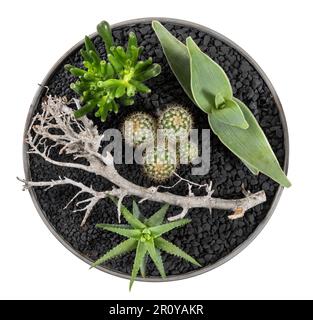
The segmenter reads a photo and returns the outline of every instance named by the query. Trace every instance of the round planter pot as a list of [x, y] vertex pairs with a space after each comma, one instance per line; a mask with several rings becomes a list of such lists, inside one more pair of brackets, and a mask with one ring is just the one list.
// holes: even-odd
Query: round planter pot
[[[206, 176], [190, 176], [190, 166], [183, 166], [177, 171], [181, 176], [198, 183], [213, 181], [214, 196], [229, 199], [242, 197], [241, 186], [243, 182], [247, 190], [254, 192], [264, 189], [268, 201], [249, 210], [244, 218], [233, 221], [228, 219], [229, 212], [214, 209], [211, 216], [208, 209], [192, 209], [187, 216], [193, 220], [189, 225], [168, 234], [168, 239], [197, 259], [204, 267], [198, 268], [173, 256], [163, 254], [165, 269], [168, 275], [167, 280], [178, 280], [201, 274], [211, 270], [231, 259], [241, 251], [258, 235], [270, 218], [279, 200], [282, 190], [280, 186], [264, 175], [253, 176], [244, 165], [211, 133], [211, 170]], [[287, 171], [288, 161], [288, 134], [286, 122], [281, 104], [273, 87], [263, 71], [247, 53], [227, 38], [205, 27], [185, 21], [165, 18], [155, 18], [160, 21], [181, 41], [190, 36], [194, 39], [201, 49], [222, 66], [229, 77], [236, 97], [244, 101], [254, 114], [262, 127], [282, 167]], [[73, 208], [63, 208], [77, 190], [70, 186], [58, 186], [47, 191], [41, 188], [29, 189], [32, 199], [42, 219], [58, 240], [70, 251], [89, 264], [122, 240], [119, 236], [109, 234], [95, 228], [95, 223], [117, 223], [116, 206], [108, 200], [101, 201], [95, 208], [85, 226], [79, 227], [84, 213], [72, 213]], [[134, 106], [122, 108], [117, 115], [111, 115], [106, 122], [102, 123], [94, 117], [90, 117], [102, 132], [108, 128], [119, 128], [126, 116], [138, 110], [157, 116], [171, 103], [180, 103], [191, 111], [196, 127], [200, 129], [210, 128], [201, 110], [194, 106], [185, 94], [172, 73], [163, 54], [162, 49], [151, 27], [152, 17], [123, 22], [112, 26], [113, 35], [117, 43], [124, 45], [129, 31], [133, 30], [137, 34], [139, 43], [144, 49], [143, 56], [146, 58], [150, 56], [163, 67], [161, 75], [147, 82], [152, 91], [151, 95], [138, 95]], [[26, 122], [26, 131], [34, 114], [40, 110], [41, 102], [49, 87], [49, 94], [71, 98], [75, 96], [69, 86], [76, 79], [67, 73], [63, 67], [67, 62], [81, 67], [82, 60], [79, 51], [83, 44], [83, 40], [68, 51], [52, 68], [44, 79], [33, 100]], [[24, 164], [26, 179], [36, 181], [51, 180], [63, 175], [91, 185], [96, 189], [103, 190], [113, 187], [111, 183], [94, 175], [77, 170], [57, 167], [47, 163], [41, 157], [27, 154], [28, 146], [24, 144]], [[98, 269], [120, 277], [129, 278], [134, 257], [132, 253], [109, 262]], [[148, 187], [153, 184], [138, 165], [118, 165], [117, 169], [121, 175], [135, 183]], [[161, 205], [147, 200], [140, 207], [143, 214], [151, 215]], [[163, 281], [159, 276], [153, 264], [149, 261], [147, 267], [148, 276], [144, 281]], [[103, 45], [99, 37], [93, 33], [92, 38], [101, 55], [105, 56]], [[177, 194], [186, 195], [186, 186], [180, 185], [171, 190]], [[170, 215], [178, 212], [179, 208], [171, 208]], [[175, 181], [175, 177], [166, 183], [171, 186]], [[125, 199], [124, 205], [128, 206], [131, 199]], [[53, 157], [63, 158], [55, 153]]]

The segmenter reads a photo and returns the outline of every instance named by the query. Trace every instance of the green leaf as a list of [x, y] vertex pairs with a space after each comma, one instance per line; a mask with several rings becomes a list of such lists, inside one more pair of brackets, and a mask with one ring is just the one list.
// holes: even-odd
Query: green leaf
[[137, 47], [138, 47], [137, 38], [134, 32], [130, 32], [129, 35], [127, 50], [128, 51], [126, 53], [129, 59], [131, 56], [131, 48], [132, 46]]
[[107, 54], [110, 53], [111, 47], [115, 46], [114, 45], [111, 28], [110, 27], [109, 23], [107, 21], [103, 21], [99, 23], [97, 27], [97, 30], [104, 42]]
[[140, 50], [141, 52], [140, 48], [136, 47], [132, 45], [130, 48], [130, 57], [131, 55], [130, 61], [134, 64], [136, 63], [140, 54]]
[[122, 86], [124, 85], [122, 80], [116, 79], [107, 79], [109, 80], [102, 81], [98, 81], [97, 85], [102, 88], [108, 89], [116, 87], [114, 88], [116, 88], [120, 86]]
[[191, 87], [192, 95], [197, 104], [204, 112], [209, 113], [215, 105], [215, 97], [219, 94], [226, 100], [232, 100], [232, 89], [228, 78], [223, 69], [208, 56], [202, 52], [195, 42], [189, 36], [186, 41], [190, 59]]
[[82, 69], [68, 65], [65, 66], [65, 67], [72, 75], [80, 77], [80, 76], [84, 76], [86, 73], [86, 71]]
[[94, 51], [90, 50], [89, 53], [90, 57], [91, 57], [94, 64], [94, 66], [98, 67], [100, 64], [101, 60], [98, 54]]
[[166, 213], [169, 207], [169, 204], [165, 204], [155, 213], [148, 219], [145, 222], [145, 223], [148, 227], [152, 227], [160, 225], [164, 220]]
[[143, 83], [133, 79], [128, 82], [135, 87], [138, 91], [138, 92], [145, 93], [150, 93], [151, 91], [151, 89]]
[[108, 54], [108, 59], [113, 67], [116, 73], [120, 73], [123, 69], [123, 66], [121, 62], [112, 54]]
[[166, 233], [178, 227], [180, 227], [187, 224], [191, 222], [191, 220], [189, 219], [181, 219], [176, 221], [164, 224], [158, 226], [150, 227], [149, 229], [153, 235], [154, 237], [158, 237], [165, 233]]
[[249, 125], [249, 128], [244, 130], [240, 128], [228, 125], [218, 120], [213, 113], [209, 115], [209, 122], [212, 130], [219, 138], [226, 147], [227, 147], [236, 155], [255, 170], [259, 171], [270, 177], [280, 184], [286, 187], [292, 186], [291, 184], [281, 168], [277, 159], [264, 133], [252, 113], [246, 105], [238, 99], [234, 98]]
[[92, 100], [90, 100], [82, 107], [77, 110], [74, 111], [74, 116], [77, 118], [79, 118], [94, 110], [96, 106], [96, 102], [95, 102]]
[[143, 61], [138, 61], [134, 69], [135, 75], [136, 75], [147, 69], [152, 63], [153, 61], [151, 57], [150, 56], [147, 60]]
[[220, 109], [212, 108], [212, 113], [217, 120], [229, 125], [238, 127], [244, 129], [248, 129], [249, 125], [245, 119], [243, 114], [240, 108], [236, 102], [232, 100], [226, 100], [223, 108]]
[[193, 102], [194, 100], [191, 89], [190, 60], [188, 52], [186, 46], [173, 36], [161, 23], [157, 21], [153, 21], [152, 26], [162, 46], [163, 50], [171, 69], [184, 90], [185, 92]]
[[150, 239], [152, 240], [146, 242], [146, 247], [152, 260], [156, 266], [160, 274], [163, 279], [166, 278], [164, 267], [160, 253], [156, 250], [153, 239]]
[[133, 200], [132, 205], [132, 211], [134, 216], [138, 219], [140, 219], [141, 215], [140, 209], [139, 208], [136, 202], [136, 201]]
[[148, 262], [148, 255], [147, 253], [142, 261], [140, 268], [140, 272], [142, 277], [145, 278], [146, 274], [146, 266]]
[[82, 49], [81, 48], [80, 53], [85, 61], [88, 61], [86, 62], [92, 63], [92, 59], [89, 55], [88, 52]]
[[218, 109], [223, 108], [225, 105], [225, 100], [222, 94], [220, 93], [218, 93], [215, 97], [215, 108]]
[[123, 96], [124, 95], [126, 90], [125, 86], [118, 86], [115, 93], [115, 98], [119, 98]]
[[[126, 221], [134, 228], [137, 229], [144, 229], [146, 228], [145, 224], [144, 224], [137, 218], [123, 205], [121, 205], [121, 212]], [[117, 205], [118, 205], [118, 202], [116, 198], [112, 197], [110, 197], [113, 202]]]
[[95, 267], [100, 265], [109, 260], [116, 257], [131, 251], [135, 249], [138, 241], [134, 239], [127, 239], [127, 240], [121, 243], [109, 251], [103, 256], [93, 263], [91, 267]]
[[136, 254], [132, 270], [130, 283], [129, 288], [130, 291], [137, 275], [143, 260], [144, 260], [145, 256], [147, 251], [145, 243], [138, 241], [137, 247]]
[[123, 47], [119, 46], [117, 47], [116, 48], [116, 53], [119, 57], [121, 62], [122, 60], [123, 64], [126, 62], [127, 57]]
[[87, 36], [85, 36], [85, 44], [86, 50], [87, 52], [92, 51], [94, 51], [98, 56], [98, 53], [91, 39]]
[[249, 164], [244, 160], [241, 158], [240, 158], [241, 160], [250, 171], [252, 174], [257, 175], [259, 174], [259, 170], [258, 170], [254, 167]]
[[197, 266], [201, 267], [201, 265], [193, 258], [185, 252], [178, 247], [172, 243], [160, 237], [156, 239], [154, 239], [154, 241], [156, 248], [160, 249], [168, 253], [184, 259], [189, 262]]
[[134, 76], [134, 79], [140, 81], [145, 81], [154, 77], [158, 76], [161, 72], [161, 66], [158, 64], [154, 64], [152, 65], [151, 65], [143, 71], [140, 73]]
[[111, 224], [98, 224], [95, 226], [104, 230], [108, 231], [121, 235], [125, 237], [137, 239], [137, 240], [139, 239], [141, 235], [141, 231], [136, 229], [130, 229], [122, 228], [110, 225]]
[[124, 96], [120, 99], [120, 102], [125, 106], [129, 106], [134, 104], [134, 99], [130, 97]]

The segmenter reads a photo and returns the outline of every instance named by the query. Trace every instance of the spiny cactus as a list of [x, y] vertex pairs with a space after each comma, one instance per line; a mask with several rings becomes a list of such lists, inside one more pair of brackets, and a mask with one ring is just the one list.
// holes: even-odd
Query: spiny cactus
[[144, 158], [144, 169], [147, 176], [151, 179], [155, 181], [160, 181], [158, 182], [164, 181], [171, 177], [177, 168], [176, 154], [175, 149], [162, 147], [155, 147], [152, 151], [148, 150]]
[[114, 44], [110, 26], [106, 21], [102, 21], [97, 27], [98, 32], [102, 39], [105, 45], [108, 61], [102, 60], [93, 43], [89, 37], [85, 36], [85, 51], [83, 48], [80, 52], [84, 60], [83, 63], [86, 69], [82, 69], [72, 65], [66, 65], [65, 69], [80, 79], [70, 85], [71, 89], [80, 95], [84, 106], [75, 112], [75, 116], [78, 118], [96, 110], [95, 115], [105, 121], [109, 112], [113, 111], [117, 113], [119, 109], [119, 103], [128, 106], [134, 104], [134, 97], [137, 92], [149, 94], [150, 90], [143, 82], [160, 74], [161, 70], [160, 65], [152, 63], [152, 58], [142, 61], [138, 61], [143, 48], [138, 46], [136, 35], [132, 32], [129, 33], [128, 45], [126, 50], [122, 47]]
[[191, 142], [187, 142], [187, 143], [180, 144], [178, 148], [177, 149], [177, 158], [180, 159], [180, 162], [185, 164], [190, 163], [198, 157], [198, 147], [195, 143]]
[[159, 123], [158, 127], [167, 131], [165, 135], [173, 136], [173, 138], [177, 137], [181, 135], [188, 135], [192, 127], [192, 118], [189, 112], [184, 108], [177, 104], [173, 104], [168, 107], [162, 114], [159, 119]]
[[123, 128], [122, 129], [125, 140], [130, 146], [137, 146], [143, 143], [149, 142], [149, 141], [153, 142], [155, 135], [155, 121], [153, 117], [146, 113], [140, 112], [131, 114], [128, 118], [126, 118], [123, 124]]

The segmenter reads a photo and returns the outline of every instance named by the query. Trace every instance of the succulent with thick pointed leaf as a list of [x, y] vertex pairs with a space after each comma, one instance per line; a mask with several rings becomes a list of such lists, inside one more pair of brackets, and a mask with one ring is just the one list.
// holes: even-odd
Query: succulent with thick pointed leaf
[[79, 78], [76, 82], [71, 84], [71, 87], [81, 98], [83, 106], [74, 113], [77, 118], [95, 111], [95, 115], [101, 119], [101, 121], [105, 121], [109, 112], [118, 112], [120, 104], [127, 106], [133, 105], [135, 93], [150, 93], [150, 89], [143, 82], [160, 74], [161, 70], [160, 65], [153, 63], [151, 58], [141, 61], [139, 59], [143, 49], [142, 47], [138, 47], [136, 35], [131, 31], [129, 35], [128, 44], [126, 49], [120, 46], [116, 46], [113, 40], [112, 33], [110, 26], [106, 21], [102, 21], [96, 28], [105, 45], [108, 61], [102, 60], [91, 39], [87, 35], [85, 38], [85, 48], [80, 52], [84, 60], [83, 62], [85, 70], [72, 65], [66, 65], [65, 67], [70, 73]]
[[157, 21], [153, 21], [152, 26], [162, 46], [166, 57], [171, 68], [184, 90], [193, 102], [208, 115], [208, 120], [213, 131], [217, 135], [224, 145], [243, 161], [253, 174], [263, 173], [287, 188], [291, 185], [283, 170], [282, 170], [274, 153], [264, 133], [249, 108], [241, 101], [233, 96], [232, 89], [228, 78], [223, 69], [200, 49], [191, 38], [187, 38], [185, 45], [175, 38], [162, 24]]
[[[127, 228], [124, 226], [105, 224], [98, 224], [97, 227], [103, 230], [115, 233], [128, 238], [109, 251], [93, 263], [92, 267], [98, 266], [114, 258], [131, 251], [136, 251], [135, 257], [131, 274], [131, 278], [129, 287], [130, 291], [139, 271], [144, 278], [148, 255], [151, 258], [162, 278], [166, 277], [161, 255], [161, 251], [163, 251], [181, 258], [199, 267], [202, 267], [197, 261], [177, 246], [161, 237], [165, 233], [188, 224], [191, 220], [187, 219], [183, 219], [173, 222], [167, 223], [163, 223], [169, 205], [165, 204], [160, 210], [153, 214], [150, 218], [146, 219], [142, 217], [137, 203], [133, 202], [133, 212], [130, 212], [125, 206], [121, 205], [121, 212], [126, 221], [131, 225]], [[112, 199], [117, 205], [118, 201], [113, 198]]]

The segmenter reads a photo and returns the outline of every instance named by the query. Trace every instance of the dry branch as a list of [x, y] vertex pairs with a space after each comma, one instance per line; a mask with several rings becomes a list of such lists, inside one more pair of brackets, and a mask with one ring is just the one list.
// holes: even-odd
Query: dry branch
[[[145, 188], [130, 182], [119, 174], [114, 166], [112, 155], [108, 153], [104, 156], [99, 153], [102, 137], [98, 132], [97, 128], [86, 116], [78, 120], [74, 118], [72, 111], [67, 105], [67, 101], [63, 98], [48, 96], [42, 104], [42, 112], [35, 115], [27, 133], [26, 142], [29, 146], [28, 153], [39, 155], [46, 161], [56, 166], [80, 169], [103, 177], [111, 182], [115, 186], [110, 190], [98, 192], [80, 182], [65, 177], [58, 180], [36, 182], [23, 180], [25, 189], [42, 186], [49, 188], [65, 184], [71, 184], [81, 189], [70, 202], [71, 203], [82, 193], [89, 193], [91, 197], [75, 204], [79, 206], [86, 205], [74, 211], [86, 211], [81, 225], [86, 222], [96, 203], [110, 195], [119, 198], [118, 212], [120, 221], [120, 206], [124, 197], [129, 196], [138, 196], [142, 201], [149, 200], [181, 207], [183, 211], [178, 215], [168, 219], [173, 220], [183, 218], [191, 208], [200, 208], [228, 210], [233, 212], [228, 218], [233, 219], [243, 217], [246, 211], [266, 201], [266, 196], [264, 190], [253, 194], [244, 190], [244, 198], [232, 200], [212, 197], [212, 184], [199, 185], [195, 183], [177, 176], [179, 180], [172, 187], [164, 186]], [[53, 148], [59, 148], [59, 153], [70, 154], [74, 159], [83, 158], [89, 161], [87, 165], [71, 162], [64, 162], [52, 159], [49, 152]], [[185, 196], [181, 196], [168, 192], [160, 192], [159, 188], [171, 189], [179, 183], [184, 183], [188, 184], [189, 194]], [[206, 192], [205, 196], [196, 196], [192, 193], [193, 188], [205, 188]]]

